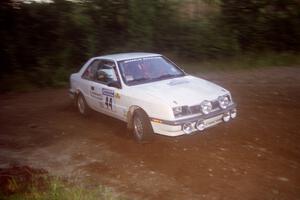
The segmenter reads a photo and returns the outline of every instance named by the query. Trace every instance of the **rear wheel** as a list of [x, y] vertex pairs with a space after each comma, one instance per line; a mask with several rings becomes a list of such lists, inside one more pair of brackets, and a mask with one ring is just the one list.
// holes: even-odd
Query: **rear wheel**
[[90, 109], [85, 100], [83, 95], [80, 93], [79, 93], [76, 100], [76, 103], [79, 113], [85, 116], [86, 116], [90, 113]]
[[141, 109], [137, 109], [134, 113], [133, 120], [133, 131], [135, 139], [139, 142], [145, 142], [150, 140], [151, 139], [152, 139], [153, 134], [153, 130], [149, 119], [146, 113]]

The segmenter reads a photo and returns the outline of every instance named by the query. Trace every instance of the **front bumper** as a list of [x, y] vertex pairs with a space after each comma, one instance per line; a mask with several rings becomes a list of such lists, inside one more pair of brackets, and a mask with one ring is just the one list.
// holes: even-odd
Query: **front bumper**
[[234, 110], [236, 110], [236, 104], [231, 104], [228, 108], [215, 111], [210, 113], [206, 115], [200, 115], [173, 121], [163, 120], [151, 118], [150, 120], [153, 128], [154, 132], [162, 135], [171, 136], [177, 136], [186, 134], [190, 134], [183, 131], [183, 125], [188, 123], [191, 124], [192, 129], [191, 133], [194, 132], [199, 131], [196, 127], [197, 120], [198, 121], [202, 121], [204, 124], [204, 129], [205, 129], [223, 122], [223, 116], [230, 112]]

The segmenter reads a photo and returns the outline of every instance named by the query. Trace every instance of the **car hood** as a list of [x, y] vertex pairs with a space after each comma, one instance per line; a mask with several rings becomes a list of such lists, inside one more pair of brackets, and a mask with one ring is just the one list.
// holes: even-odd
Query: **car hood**
[[213, 83], [200, 78], [195, 77], [191, 76], [182, 77], [171, 79], [155, 82], [139, 85], [136, 88], [147, 94], [160, 99], [166, 102], [170, 105], [174, 106], [187, 105], [195, 105], [200, 103], [205, 100], [214, 100], [218, 98], [218, 96], [229, 94], [229, 92], [223, 88]]

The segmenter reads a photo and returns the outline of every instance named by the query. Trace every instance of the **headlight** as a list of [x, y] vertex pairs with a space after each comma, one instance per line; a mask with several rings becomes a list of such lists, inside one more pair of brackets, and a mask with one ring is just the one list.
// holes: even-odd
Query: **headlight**
[[173, 110], [174, 115], [177, 116], [182, 113], [182, 106], [177, 106], [179, 107], [174, 107]]
[[204, 100], [201, 104], [202, 111], [205, 115], [206, 114], [210, 113], [212, 109], [212, 105], [210, 101], [205, 100], [205, 102]]
[[177, 117], [187, 115], [189, 114], [189, 111], [188, 106], [179, 106], [172, 108], [173, 110], [174, 116]]
[[226, 109], [228, 106], [230, 102], [230, 100], [228, 96], [220, 96], [218, 99], [219, 104], [222, 109]]

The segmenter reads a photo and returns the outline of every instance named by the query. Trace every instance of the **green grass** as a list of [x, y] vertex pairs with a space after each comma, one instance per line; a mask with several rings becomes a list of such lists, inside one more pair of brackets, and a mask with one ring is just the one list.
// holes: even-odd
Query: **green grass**
[[37, 178], [25, 183], [17, 178], [11, 178], [6, 187], [6, 194], [0, 192], [0, 199], [7, 200], [118, 200], [125, 199], [118, 195], [108, 187], [100, 186], [91, 188], [87, 188], [83, 186], [76, 186], [78, 185], [68, 183], [57, 178], [44, 177], [41, 182], [41, 177], [37, 177]]

